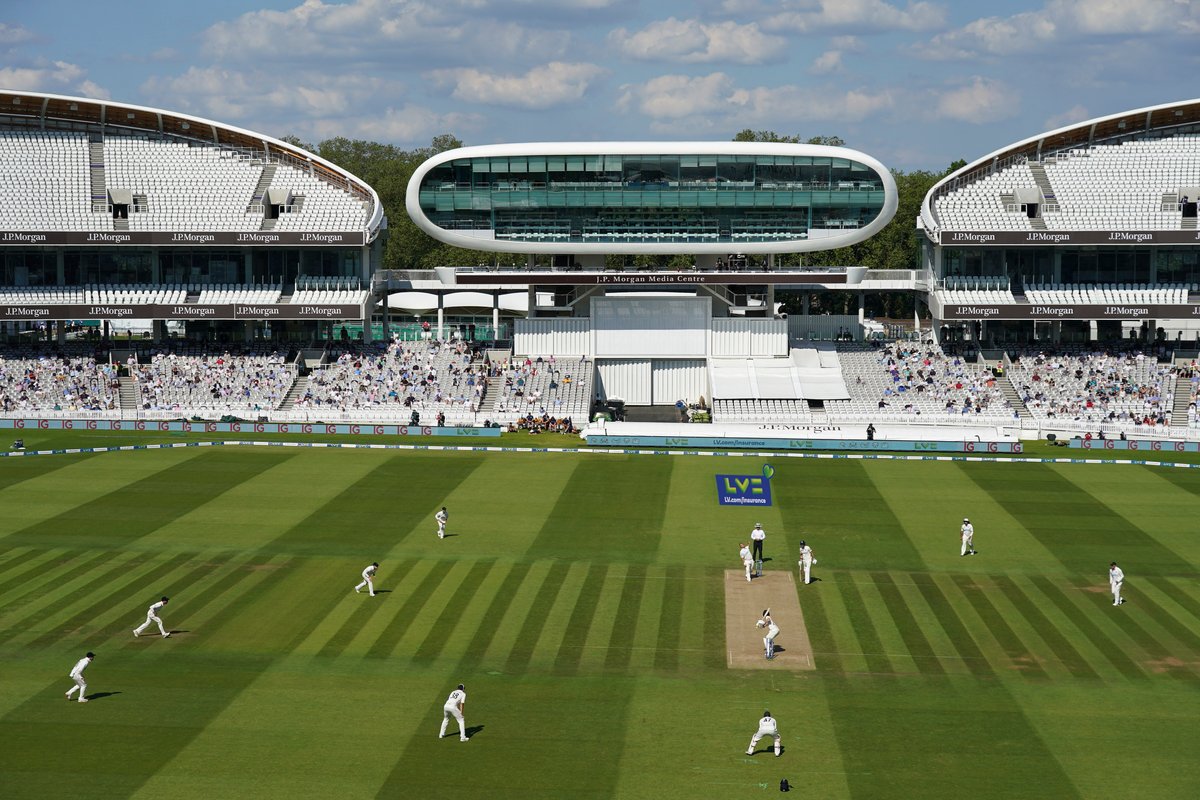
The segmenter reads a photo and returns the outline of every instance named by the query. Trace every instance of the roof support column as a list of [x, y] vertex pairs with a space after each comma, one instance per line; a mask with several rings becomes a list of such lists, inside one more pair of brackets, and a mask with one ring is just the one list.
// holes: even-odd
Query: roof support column
[[499, 333], [499, 319], [500, 315], [499, 311], [500, 291], [495, 291], [492, 295], [493, 304], [492, 309], [492, 320], [493, 336], [492, 334], [493, 343], [500, 338]]

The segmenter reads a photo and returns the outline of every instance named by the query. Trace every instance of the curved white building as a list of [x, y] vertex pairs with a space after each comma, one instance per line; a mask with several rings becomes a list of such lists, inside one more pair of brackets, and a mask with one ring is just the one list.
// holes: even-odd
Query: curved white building
[[571, 254], [668, 254], [785, 253], [832, 249], [863, 241], [882, 229], [895, 214], [898, 198], [893, 176], [878, 160], [849, 148], [801, 144], [730, 142], [575, 142], [506, 144], [462, 148], [437, 154], [419, 167], [409, 182], [406, 198], [407, 212], [420, 228], [437, 239], [459, 247], [497, 252]]

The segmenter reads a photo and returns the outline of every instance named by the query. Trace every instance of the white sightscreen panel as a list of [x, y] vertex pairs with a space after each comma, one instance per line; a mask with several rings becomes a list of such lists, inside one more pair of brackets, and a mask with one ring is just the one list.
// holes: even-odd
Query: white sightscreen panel
[[652, 362], [652, 397], [654, 405], [670, 405], [680, 400], [694, 404], [701, 396], [708, 398], [709, 394], [707, 386], [707, 370], [705, 360], [657, 360]]
[[732, 318], [715, 318], [712, 322], [712, 357], [745, 357], [750, 356], [771, 357], [788, 355], [788, 321], [780, 319], [744, 318], [730, 317]]
[[789, 362], [785, 361], [781, 364], [774, 364], [768, 365], [757, 359], [754, 363], [755, 369], [755, 378], [758, 390], [756, 397], [766, 399], [800, 399], [799, 386], [793, 379], [793, 372]]
[[748, 361], [732, 359], [730, 360], [714, 360], [710, 362], [711, 388], [713, 398], [722, 399], [736, 398], [741, 399], [751, 398], [757, 395], [751, 381]]
[[592, 301], [592, 319], [597, 357], [706, 356], [710, 302], [707, 298], [656, 298], [597, 298]]
[[515, 321], [514, 338], [514, 354], [523, 356], [552, 355], [567, 357], [590, 356], [590, 323], [588, 319], [562, 318], [536, 319], [519, 319]]
[[617, 398], [625, 401], [626, 405], [650, 405], [652, 396], [651, 362], [647, 360], [633, 360], [616, 359], [597, 361], [597, 370], [598, 390], [605, 400]]

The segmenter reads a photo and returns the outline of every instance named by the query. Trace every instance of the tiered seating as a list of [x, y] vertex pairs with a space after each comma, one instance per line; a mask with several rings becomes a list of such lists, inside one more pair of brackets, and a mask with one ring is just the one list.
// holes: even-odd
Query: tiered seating
[[242, 413], [266, 411], [278, 408], [296, 379], [295, 366], [286, 363], [283, 353], [264, 347], [256, 349], [248, 348], [235, 355], [227, 351], [220, 354], [185, 355], [160, 349], [148, 358], [142, 357], [131, 367], [138, 386], [141, 409], [149, 411], [170, 411], [186, 414]]
[[487, 377], [484, 362], [475, 362], [466, 344], [444, 345], [431, 342], [393, 342], [383, 350], [373, 347], [353, 347], [344, 349], [334, 362], [311, 372], [307, 388], [294, 404], [295, 410], [335, 414], [339, 418], [370, 420], [389, 420], [408, 423], [413, 412], [418, 412], [421, 425], [435, 426], [437, 413], [444, 413], [448, 425], [472, 425], [486, 391]]
[[37, 304], [46, 305], [79, 304], [86, 302], [83, 288], [77, 286], [49, 287], [7, 286], [0, 288], [0, 304]]
[[1101, 284], [1031, 284], [1026, 286], [1025, 294], [1029, 303], [1044, 304], [1183, 304], [1188, 302], [1189, 285], [1176, 283], [1158, 284], [1105, 283]]
[[32, 131], [0, 132], [0, 204], [5, 210], [4, 228], [12, 230], [86, 230], [94, 228], [91, 207], [88, 138], [83, 132]]
[[197, 302], [201, 304], [273, 304], [279, 302], [283, 289], [279, 286], [251, 286], [232, 284], [207, 284], [201, 286]]
[[1123, 426], [1146, 425], [1169, 425], [1176, 379], [1171, 367], [1139, 351], [1120, 353], [1097, 352], [1083, 345], [1076, 347], [1063, 347], [1053, 353], [1031, 351], [1015, 356], [1009, 376], [1034, 418], [1117, 424]]
[[936, 295], [943, 304], [1011, 304], [1016, 302], [1010, 287], [1008, 276], [984, 276], [974, 277], [952, 276], [946, 278], [943, 286], [936, 290]]
[[326, 304], [349, 304], [360, 305], [367, 301], [369, 292], [360, 287], [357, 280], [345, 278], [319, 277], [299, 277], [290, 302], [294, 304], [317, 305]]
[[129, 230], [209, 231], [250, 231], [260, 229], [263, 217], [262, 211], [248, 212], [256, 185], [262, 173], [263, 165], [239, 152], [216, 147], [138, 137], [107, 137], [104, 142], [106, 181], [109, 189], [129, 189], [137, 197], [146, 196], [146, 210], [130, 209]]
[[[366, 225], [368, 209], [366, 201], [313, 175], [286, 164], [278, 164], [270, 185], [270, 189], [287, 189], [293, 198], [291, 210], [280, 214], [275, 223], [275, 230], [286, 231], [349, 231], [360, 230]], [[296, 203], [296, 197], [303, 199]]]
[[895, 342], [876, 349], [859, 345], [838, 344], [838, 351], [844, 378], [852, 399], [824, 401], [826, 411], [832, 420], [914, 418], [930, 422], [970, 421], [994, 424], [1011, 420], [1014, 414], [991, 371], [983, 365], [969, 364], [956, 357], [946, 355], [936, 343]]
[[574, 421], [586, 420], [591, 407], [592, 397], [592, 362], [579, 358], [550, 357], [513, 359], [499, 367], [501, 383], [492, 421], [502, 423], [511, 423], [529, 415], [539, 417], [546, 415], [557, 418], [569, 417]]
[[1061, 153], [1044, 163], [1046, 174], [1054, 187], [1061, 210], [1042, 214], [1049, 229], [1077, 230], [1147, 230], [1180, 229], [1181, 215], [1177, 205], [1164, 207], [1163, 197], [1189, 187], [1200, 186], [1200, 136], [1180, 135], [1161, 139], [1136, 140], [1114, 145], [1102, 145]]
[[154, 304], [176, 304], [184, 302], [187, 296], [187, 288], [180, 284], [155, 285], [151, 284], [88, 284], [83, 289], [83, 302], [89, 304], [118, 304], [131, 305]]
[[59, 353], [48, 355], [22, 354], [19, 349], [0, 353], [0, 413], [11, 416], [42, 411], [62, 411], [85, 412], [110, 411], [119, 408], [119, 384], [115, 367], [107, 363], [99, 363], [92, 357]]
[[968, 184], [947, 195], [941, 196], [935, 202], [934, 211], [942, 229], [955, 230], [1032, 230], [1031, 222], [1023, 213], [1006, 210], [1000, 195], [1013, 193], [1018, 189], [1036, 188], [1036, 183], [1027, 163], [1020, 162]]
[[771, 423], [810, 424], [813, 420], [807, 401], [801, 400], [782, 400], [714, 399], [712, 405], [712, 418], [714, 423]]

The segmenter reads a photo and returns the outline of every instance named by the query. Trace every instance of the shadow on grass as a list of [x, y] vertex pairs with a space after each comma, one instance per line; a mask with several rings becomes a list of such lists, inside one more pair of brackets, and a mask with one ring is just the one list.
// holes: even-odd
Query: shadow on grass
[[93, 701], [114, 696], [123, 693], [120, 691], [115, 691], [111, 692], [102, 692], [90, 694], [87, 699]]

